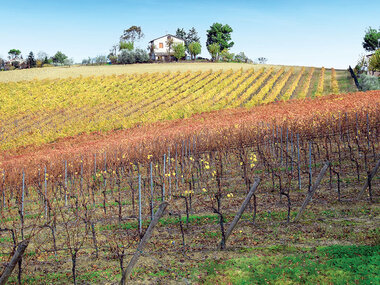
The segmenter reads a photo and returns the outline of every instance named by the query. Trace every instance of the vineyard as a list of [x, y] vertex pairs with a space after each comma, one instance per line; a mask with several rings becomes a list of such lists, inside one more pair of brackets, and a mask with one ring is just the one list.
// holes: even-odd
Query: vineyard
[[79, 134], [124, 129], [159, 121], [186, 118], [194, 114], [236, 107], [251, 107], [272, 102], [300, 98], [310, 98], [327, 94], [354, 91], [352, 82], [347, 77], [348, 72], [312, 68], [278, 67], [256, 68], [218, 71], [187, 71], [144, 73], [137, 73], [122, 75], [100, 76], [9, 82], [0, 82], [0, 150], [9, 150], [32, 145], [36, 146]]
[[[18, 277], [26, 282], [103, 282], [120, 278], [159, 207], [165, 202], [169, 203], [167, 212], [159, 222], [151, 242], [140, 252], [147, 261], [130, 276], [134, 282], [151, 282], [140, 278], [140, 273], [155, 272], [158, 266], [163, 268], [164, 278], [186, 283], [195, 276], [170, 261], [197, 263], [194, 254], [208, 255], [217, 249], [238, 248], [300, 242], [314, 247], [322, 244], [329, 235], [340, 241], [378, 244], [377, 222], [380, 178], [376, 173], [380, 163], [380, 91], [321, 96], [342, 89], [335, 71], [301, 68], [297, 71], [293, 68], [194, 72], [68, 79], [58, 80], [53, 86], [51, 80], [0, 84], [1, 93], [8, 94], [14, 92], [1, 107], [8, 123], [2, 126], [2, 149], [10, 149], [1, 153], [0, 207], [1, 229], [0, 258], [6, 263], [20, 241], [29, 238], [28, 253], [19, 264]], [[107, 133], [83, 134], [44, 145], [61, 137], [94, 131], [124, 129]], [[360, 235], [348, 231], [345, 222], [352, 218], [361, 219], [352, 221]], [[244, 213], [239, 210], [245, 203], [248, 194], [251, 198]], [[94, 281], [93, 271], [105, 274]], [[23, 110], [20, 114], [14, 108], [16, 101]], [[36, 96], [36, 90], [42, 90], [46, 97]], [[11, 150], [22, 145], [42, 145]], [[361, 276], [359, 281], [368, 282], [370, 277]], [[205, 277], [198, 275], [201, 284]], [[39, 135], [32, 133], [41, 128]]]

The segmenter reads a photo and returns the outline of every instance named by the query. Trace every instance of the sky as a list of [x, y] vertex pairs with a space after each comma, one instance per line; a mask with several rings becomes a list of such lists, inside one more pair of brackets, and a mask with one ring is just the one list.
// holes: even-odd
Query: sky
[[145, 36], [136, 46], [145, 49], [149, 41], [168, 33], [174, 34], [177, 28], [189, 29], [195, 27], [201, 39], [202, 57], [209, 57], [206, 47], [207, 31], [214, 22], [231, 25], [233, 31], [231, 35], [235, 44], [229, 51], [235, 53], [244, 52], [248, 57], [254, 60], [259, 57], [266, 57], [269, 64], [276, 64], [342, 68], [346, 69], [350, 65], [355, 65], [360, 55], [365, 53], [361, 43], [367, 27], [380, 28], [380, 1], [340, 1], [328, 0], [310, 1], [278, 0], [274, 1], [216, 0], [173, 1], [169, 0], [109, 0], [105, 1], [89, 0], [20, 0], [16, 1], [0, 0], [0, 57], [6, 58], [10, 49], [20, 49], [25, 58], [31, 50], [36, 54], [41, 50], [52, 56], [58, 49], [78, 63], [85, 58], [108, 54], [112, 46], [118, 43], [122, 31], [133, 25], [140, 26]]

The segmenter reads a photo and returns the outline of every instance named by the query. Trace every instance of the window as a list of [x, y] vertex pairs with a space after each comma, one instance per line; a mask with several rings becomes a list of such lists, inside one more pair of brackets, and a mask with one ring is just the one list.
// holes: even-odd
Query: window
[[159, 43], [159, 48], [163, 48], [163, 43]]

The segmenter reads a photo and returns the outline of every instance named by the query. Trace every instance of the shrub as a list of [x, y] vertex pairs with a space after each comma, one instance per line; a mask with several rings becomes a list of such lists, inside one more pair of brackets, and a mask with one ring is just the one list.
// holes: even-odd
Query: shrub
[[174, 57], [175, 57], [177, 61], [185, 57], [186, 53], [185, 55], [186, 47], [181, 43], [174, 43], [173, 46], [174, 53]]
[[223, 61], [227, 62], [231, 62], [234, 58], [235, 55], [232, 53], [230, 53], [228, 49], [224, 49], [224, 50], [220, 52], [220, 56], [222, 60]]
[[132, 64], [136, 62], [135, 58], [134, 53], [133, 51], [126, 50], [122, 50], [120, 54], [118, 56], [118, 63], [123, 64]]
[[137, 49], [134, 51], [124, 50], [119, 54], [118, 59], [118, 63], [123, 64], [143, 63], [149, 61], [149, 56], [146, 51], [145, 51], [141, 49]]
[[374, 90], [380, 90], [380, 82], [378, 77], [376, 76], [372, 76], [364, 74], [361, 74], [359, 80], [359, 84], [361, 87], [363, 91]]
[[247, 63], [249, 60], [249, 58], [243, 53], [245, 52], [240, 52], [239, 54], [235, 55], [234, 61], [235, 60], [237, 62], [243, 62]]
[[189, 44], [188, 48], [191, 55], [191, 57], [194, 61], [195, 60], [197, 55], [201, 53], [201, 46], [199, 42], [193, 42]]
[[372, 71], [380, 71], [380, 49], [378, 49], [371, 57], [369, 60], [369, 69]]
[[220, 46], [216, 43], [214, 43], [207, 46], [207, 48], [212, 58], [212, 61], [218, 61], [220, 50]]
[[149, 61], [149, 57], [148, 53], [144, 50], [140, 49], [136, 49], [134, 53], [135, 53], [136, 62], [138, 63], [142, 63], [147, 62]]

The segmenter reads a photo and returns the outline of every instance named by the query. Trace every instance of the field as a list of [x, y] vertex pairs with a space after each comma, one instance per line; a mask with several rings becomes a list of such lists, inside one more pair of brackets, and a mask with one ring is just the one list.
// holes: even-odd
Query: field
[[[205, 69], [187, 71], [135, 72], [130, 74], [22, 81], [0, 83], [2, 135], [0, 158], [0, 261], [6, 265], [20, 240], [30, 240], [26, 253], [10, 280], [11, 284], [17, 283], [18, 278], [27, 284], [66, 284], [72, 282], [82, 284], [116, 284], [147, 229], [160, 204], [168, 202], [168, 208], [159, 222], [149, 243], [139, 252], [143, 255], [131, 275], [132, 283], [155, 284], [207, 284], [362, 283], [379, 282], [379, 216], [380, 176], [372, 171], [379, 165], [380, 137], [380, 91], [355, 92], [352, 82], [345, 71], [301, 67], [251, 66], [211, 70]], [[248, 193], [252, 198], [236, 226], [229, 230]], [[313, 196], [309, 204], [302, 212], [305, 201]]]
[[333, 70], [309, 68], [279, 67], [264, 67], [229, 69], [232, 65], [226, 65], [227, 69], [202, 71], [205, 65], [200, 65], [200, 71], [172, 72], [135, 73], [128, 75], [120, 75], [41, 80], [0, 83], [1, 102], [0, 107], [0, 141], [2, 151], [30, 145], [39, 145], [77, 134], [124, 129], [139, 125], [155, 122], [189, 117], [194, 114], [229, 108], [242, 107], [248, 108], [261, 104], [266, 104], [273, 101], [320, 96], [331, 93], [348, 92], [353, 90], [352, 82], [347, 77], [347, 72], [337, 73]]
[[[190, 71], [207, 71], [211, 69], [215, 70], [219, 70], [221, 69], [226, 70], [230, 69], [237, 70], [241, 68], [248, 69], [255, 67], [262, 67], [265, 65], [258, 65], [234, 63], [169, 63], [145, 64], [123, 65], [84, 66], [60, 67], [41, 68], [30, 70], [16, 70], [0, 74], [0, 82], [13, 82], [38, 79], [40, 80], [45, 79], [60, 79], [72, 77], [72, 78], [79, 77], [121, 75], [137, 73], [171, 72], [175, 72], [179, 71], [183, 72]], [[281, 66], [272, 66], [279, 69]]]

